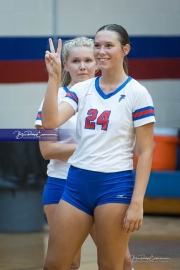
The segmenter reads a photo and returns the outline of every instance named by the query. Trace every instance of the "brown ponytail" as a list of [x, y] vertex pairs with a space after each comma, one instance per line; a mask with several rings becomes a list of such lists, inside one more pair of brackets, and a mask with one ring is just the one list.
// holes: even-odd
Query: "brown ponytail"
[[123, 62], [123, 68], [126, 74], [127, 76], [128, 74], [128, 66], [127, 57], [124, 57]]

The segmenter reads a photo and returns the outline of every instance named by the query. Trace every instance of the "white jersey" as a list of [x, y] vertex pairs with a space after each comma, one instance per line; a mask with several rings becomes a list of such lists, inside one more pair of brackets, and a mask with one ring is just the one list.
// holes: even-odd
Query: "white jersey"
[[78, 109], [77, 128], [77, 140], [78, 146], [75, 152], [70, 158], [68, 162], [72, 165], [76, 167], [88, 170], [103, 172], [113, 172], [131, 170], [133, 169], [133, 152], [135, 141], [135, 128], [142, 125], [152, 122], [155, 122], [153, 102], [151, 97], [145, 87], [130, 77], [119, 87], [112, 93], [106, 94], [102, 91], [99, 85], [100, 76], [77, 84], [73, 86], [64, 99], [67, 102], [77, 111]]
[[[77, 114], [76, 114], [60, 127], [59, 126], [56, 130], [58, 133], [60, 139], [59, 143], [76, 143], [76, 128]], [[47, 170], [47, 175], [52, 177], [64, 179], [67, 179], [68, 170], [70, 165], [66, 162], [58, 160], [51, 159], [48, 165]], [[58, 104], [62, 101], [66, 94], [69, 90], [67, 87], [61, 87], [60, 89], [59, 87], [58, 98]], [[41, 113], [43, 104], [43, 100], [42, 102], [39, 109], [35, 123], [35, 125], [37, 125], [42, 126], [42, 122]]]

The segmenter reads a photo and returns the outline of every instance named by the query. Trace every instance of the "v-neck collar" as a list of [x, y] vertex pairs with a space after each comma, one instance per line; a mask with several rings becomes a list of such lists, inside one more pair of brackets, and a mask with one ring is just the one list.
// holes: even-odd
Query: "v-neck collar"
[[98, 93], [103, 99], [107, 99], [114, 95], [124, 88], [127, 84], [128, 83], [130, 82], [132, 78], [129, 75], [128, 77], [124, 83], [120, 85], [117, 89], [110, 93], [106, 94], [103, 92], [99, 85], [99, 82], [100, 76], [96, 78], [95, 81], [95, 86], [96, 90]]

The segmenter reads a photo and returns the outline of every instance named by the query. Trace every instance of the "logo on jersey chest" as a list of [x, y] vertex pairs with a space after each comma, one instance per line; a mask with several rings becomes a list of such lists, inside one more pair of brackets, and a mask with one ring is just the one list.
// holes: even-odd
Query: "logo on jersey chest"
[[119, 102], [123, 99], [125, 99], [126, 95], [120, 95], [119, 101], [117, 102]]

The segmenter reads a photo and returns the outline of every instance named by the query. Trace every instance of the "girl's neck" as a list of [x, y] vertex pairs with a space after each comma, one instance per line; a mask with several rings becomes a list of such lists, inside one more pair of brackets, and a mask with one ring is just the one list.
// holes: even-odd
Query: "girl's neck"
[[102, 75], [100, 79], [100, 87], [104, 93], [108, 94], [108, 93], [112, 92], [118, 88], [121, 84], [125, 82], [128, 77], [128, 76], [124, 71], [120, 73], [115, 72], [103, 71], [102, 70]]

